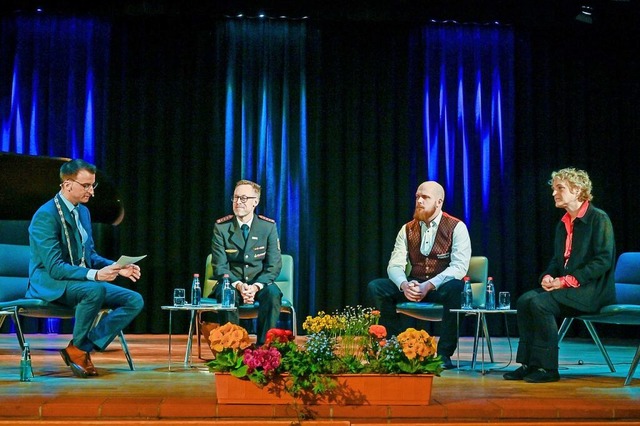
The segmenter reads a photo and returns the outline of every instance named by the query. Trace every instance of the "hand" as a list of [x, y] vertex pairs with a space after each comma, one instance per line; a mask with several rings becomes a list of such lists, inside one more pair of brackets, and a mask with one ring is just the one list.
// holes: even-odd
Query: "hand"
[[542, 284], [543, 289], [546, 291], [552, 291], [558, 289], [563, 288], [563, 283], [561, 279], [559, 278], [555, 278], [549, 277], [547, 280], [543, 279]]
[[130, 264], [123, 267], [119, 271], [119, 275], [128, 278], [133, 282], [136, 282], [141, 276], [141, 271], [139, 266], [134, 264]]
[[244, 283], [240, 286], [240, 292], [243, 299], [243, 302], [248, 304], [250, 303], [254, 303], [255, 296], [256, 292], [257, 294], [258, 288], [256, 285], [252, 285]]
[[409, 282], [404, 282], [402, 285], [402, 289], [405, 296], [408, 300], [416, 302], [422, 300], [423, 296], [423, 290], [418, 282], [413, 280]]
[[115, 263], [105, 267], [97, 271], [95, 279], [98, 281], [106, 281], [110, 282], [114, 280], [119, 274], [122, 268], [123, 267]]

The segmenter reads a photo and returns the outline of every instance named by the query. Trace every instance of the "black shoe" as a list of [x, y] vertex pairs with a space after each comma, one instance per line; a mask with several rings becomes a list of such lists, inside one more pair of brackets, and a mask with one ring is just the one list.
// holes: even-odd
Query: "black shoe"
[[443, 363], [443, 365], [442, 363], [443, 369], [447, 370], [454, 369], [455, 367], [452, 362], [450, 356], [442, 355], [440, 357]]
[[524, 377], [524, 381], [531, 383], [546, 383], [559, 381], [560, 377], [558, 371], [549, 369], [538, 368], [538, 369], [530, 373]]
[[532, 372], [531, 368], [524, 364], [522, 364], [522, 366], [515, 370], [511, 372], [508, 372], [503, 375], [504, 380], [523, 380], [525, 376]]

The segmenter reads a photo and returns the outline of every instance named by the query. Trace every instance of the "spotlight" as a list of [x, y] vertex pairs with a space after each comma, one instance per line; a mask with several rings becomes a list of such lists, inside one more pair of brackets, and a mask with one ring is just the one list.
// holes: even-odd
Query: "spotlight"
[[593, 13], [594, 9], [593, 6], [587, 5], [582, 5], [580, 11], [576, 17], [574, 18], [578, 21], [588, 24], [592, 24], [593, 22]]

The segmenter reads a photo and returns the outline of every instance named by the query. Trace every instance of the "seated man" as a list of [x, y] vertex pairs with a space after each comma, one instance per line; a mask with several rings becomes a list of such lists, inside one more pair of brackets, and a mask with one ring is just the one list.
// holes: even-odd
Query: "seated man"
[[[257, 340], [258, 345], [264, 344], [267, 330], [275, 327], [280, 314], [282, 294], [279, 288], [274, 282], [281, 272], [282, 264], [277, 226], [273, 220], [253, 213], [260, 200], [261, 187], [256, 183], [246, 180], [240, 180], [236, 184], [232, 201], [234, 214], [218, 219], [213, 227], [212, 250], [212, 264], [214, 276], [218, 283], [214, 289], [213, 297], [222, 301], [222, 288], [221, 281], [224, 274], [229, 274], [232, 286], [237, 290], [236, 305], [259, 302]], [[238, 311], [233, 312], [220, 312], [219, 317], [222, 323], [231, 322], [238, 324], [239, 320]], [[206, 334], [209, 327], [205, 324], [202, 331]]]
[[[397, 236], [393, 251], [387, 269], [389, 278], [375, 279], [368, 284], [368, 297], [371, 305], [377, 307], [381, 311], [380, 323], [386, 327], [389, 335], [397, 335], [409, 326], [413, 320], [405, 315], [396, 313], [396, 304], [411, 301], [415, 302], [424, 301], [444, 304], [444, 309], [440, 337], [438, 343], [438, 353], [444, 362], [444, 369], [454, 368], [451, 359], [457, 345], [457, 317], [449, 310], [460, 308], [461, 294], [463, 284], [462, 279], [467, 273], [471, 256], [471, 242], [466, 225], [461, 221], [443, 212], [444, 190], [441, 185], [433, 181], [421, 183], [416, 193], [414, 219], [403, 226]], [[407, 264], [411, 265], [410, 278], [405, 273]]]
[[[122, 266], [98, 255], [95, 251], [89, 210], [84, 204], [94, 195], [96, 166], [78, 159], [63, 164], [60, 170], [61, 190], [54, 198], [40, 207], [33, 217], [29, 229], [31, 258], [29, 284], [26, 297], [37, 298], [75, 308], [75, 319], [72, 339], [67, 348], [60, 351], [62, 358], [76, 377], [98, 376], [98, 372], [92, 362], [90, 353], [95, 350], [104, 350], [109, 344], [142, 310], [144, 304], [140, 293], [109, 283], [119, 275], [136, 282], [141, 276], [140, 267], [133, 264]], [[109, 308], [113, 310], [92, 329], [94, 320], [103, 308]]]

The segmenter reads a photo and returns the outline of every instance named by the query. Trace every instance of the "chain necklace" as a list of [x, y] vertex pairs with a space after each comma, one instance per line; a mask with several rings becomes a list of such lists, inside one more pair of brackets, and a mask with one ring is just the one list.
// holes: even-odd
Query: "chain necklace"
[[[74, 263], [74, 259], [71, 246], [71, 242], [67, 225], [59, 202], [56, 195], [54, 198], [54, 201], [62, 223], [63, 228], [67, 243], [70, 259], [72, 266]], [[84, 245], [83, 243], [82, 253], [82, 257], [79, 266], [86, 267], [84, 253]]]

